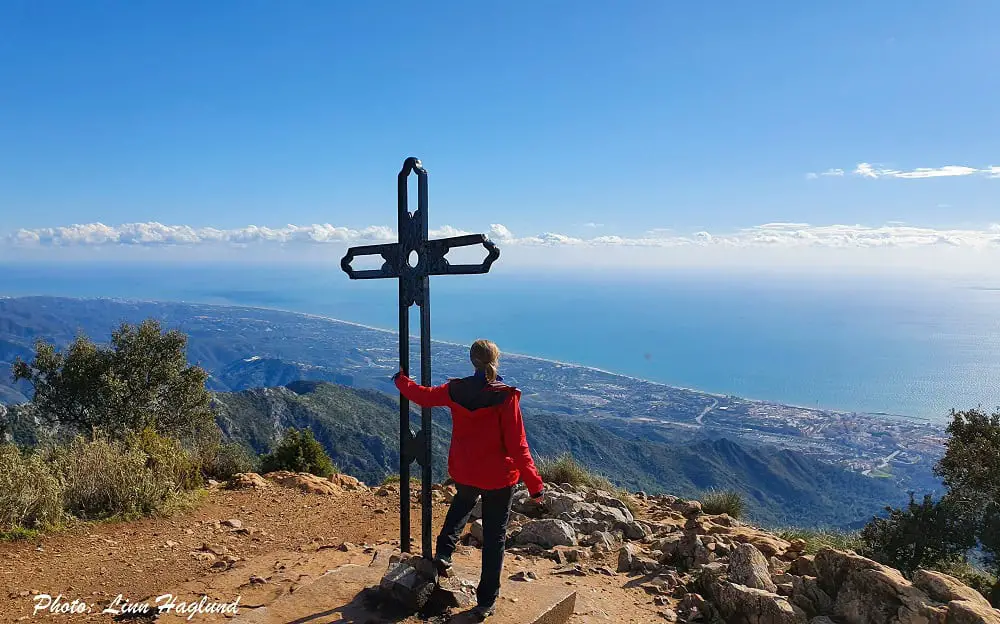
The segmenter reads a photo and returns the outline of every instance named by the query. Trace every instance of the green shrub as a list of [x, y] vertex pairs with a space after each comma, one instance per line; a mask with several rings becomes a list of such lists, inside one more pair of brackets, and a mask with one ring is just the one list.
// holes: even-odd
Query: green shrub
[[286, 470], [296, 472], [307, 472], [322, 477], [329, 477], [337, 471], [332, 461], [321, 445], [313, 436], [312, 431], [308, 428], [301, 431], [290, 427], [285, 433], [282, 440], [272, 453], [265, 455], [261, 460], [261, 470], [266, 473], [281, 470]]
[[701, 502], [703, 511], [707, 514], [717, 515], [718, 514], [727, 514], [731, 517], [737, 519], [743, 517], [746, 511], [746, 503], [742, 493], [734, 490], [709, 490], [702, 498]]
[[888, 515], [884, 517], [874, 517], [863, 529], [860, 536], [863, 544], [860, 554], [900, 570], [906, 575], [921, 567], [931, 567], [963, 559], [965, 555], [975, 544], [975, 520], [963, 511], [963, 505], [953, 503], [946, 497], [936, 502], [927, 494], [919, 504], [911, 492], [909, 504], [905, 509], [886, 508]]
[[38, 528], [58, 523], [62, 516], [63, 502], [59, 481], [39, 453], [22, 453], [14, 444], [1, 444], [0, 449], [0, 533], [12, 533], [22, 529]]
[[64, 446], [56, 447], [50, 450], [50, 460], [63, 484], [64, 510], [78, 518], [93, 519], [147, 515], [159, 510], [167, 503], [172, 494], [179, 490], [175, 466], [159, 462], [141, 449], [121, 442], [99, 438], [88, 442], [79, 436]]
[[611, 491], [615, 489], [608, 479], [589, 470], [581, 465], [573, 458], [572, 454], [567, 452], [555, 458], [541, 458], [537, 466], [539, 473], [545, 482], [557, 484], [569, 484], [575, 486], [584, 486]]
[[237, 443], [225, 443], [218, 446], [212, 456], [208, 458], [202, 466], [202, 471], [205, 476], [222, 482], [230, 479], [237, 473], [255, 472], [258, 468], [259, 460], [257, 456], [244, 445]]
[[109, 344], [100, 346], [82, 334], [60, 352], [53, 344], [38, 340], [31, 362], [16, 358], [11, 370], [14, 380], [24, 380], [33, 387], [32, 409], [45, 420], [80, 433], [88, 433], [95, 427], [114, 432], [139, 431], [149, 426], [160, 433], [186, 440], [217, 428], [211, 406], [211, 396], [205, 386], [207, 371], [187, 363], [187, 337], [178, 330], [164, 330], [156, 319], [148, 319], [137, 325], [123, 323], [112, 332]]
[[[382, 483], [384, 485], [397, 484], [401, 482], [401, 477], [398, 473], [394, 473], [386, 476]], [[419, 487], [421, 483], [420, 477], [411, 475], [410, 478], [411, 488], [414, 484]]]
[[833, 548], [837, 550], [858, 552], [863, 546], [858, 533], [823, 529], [792, 528], [774, 530], [775, 535], [787, 541], [801, 539], [806, 542], [805, 554], [815, 554], [825, 548]]
[[0, 542], [11, 541], [24, 541], [38, 538], [40, 531], [33, 529], [27, 529], [19, 526], [7, 531], [0, 531]]

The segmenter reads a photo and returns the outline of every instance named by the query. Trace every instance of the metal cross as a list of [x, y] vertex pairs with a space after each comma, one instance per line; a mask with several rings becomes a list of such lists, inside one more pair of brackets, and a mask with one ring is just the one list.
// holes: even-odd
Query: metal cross
[[[430, 318], [429, 275], [486, 274], [500, 255], [499, 249], [486, 235], [478, 234], [428, 240], [428, 195], [427, 172], [416, 157], [408, 157], [397, 177], [398, 197], [398, 243], [350, 247], [341, 261], [341, 268], [352, 279], [399, 278], [399, 344], [400, 366], [404, 373], [409, 374], [409, 307], [416, 303], [420, 308], [420, 345], [421, 385], [431, 386]], [[415, 434], [409, 428], [409, 401], [400, 395], [400, 547], [403, 552], [410, 552], [410, 463], [416, 461], [422, 468], [421, 482], [422, 524], [422, 549], [424, 558], [432, 558], [431, 525], [431, 408], [422, 408], [421, 431]], [[482, 244], [489, 253], [481, 264], [450, 264], [445, 256], [453, 248]], [[378, 270], [355, 270], [350, 266], [355, 257], [378, 254], [385, 261]], [[411, 171], [418, 175], [418, 209], [409, 213], [407, 180]], [[416, 251], [416, 262], [412, 265], [408, 259]]]

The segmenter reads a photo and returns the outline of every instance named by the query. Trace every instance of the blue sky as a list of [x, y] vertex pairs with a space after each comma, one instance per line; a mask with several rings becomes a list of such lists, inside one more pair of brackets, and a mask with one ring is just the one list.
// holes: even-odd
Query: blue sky
[[153, 242], [276, 240], [375, 240], [395, 224], [395, 174], [404, 156], [417, 155], [430, 171], [432, 228], [491, 232], [514, 245], [642, 247], [642, 258], [663, 258], [667, 248], [719, 242], [718, 249], [755, 245], [808, 247], [953, 246], [991, 250], [1000, 244], [1000, 157], [1000, 39], [995, 36], [1000, 4], [988, 0], [953, 3], [922, 1], [753, 3], [581, 2], [434, 3], [258, 2], [44, 2], [0, 0], [0, 233], [11, 243], [58, 247]]

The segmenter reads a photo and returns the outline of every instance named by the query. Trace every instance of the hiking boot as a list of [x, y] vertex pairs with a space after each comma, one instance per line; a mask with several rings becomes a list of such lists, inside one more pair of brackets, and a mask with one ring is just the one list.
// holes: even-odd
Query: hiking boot
[[494, 604], [489, 606], [477, 606], [469, 613], [478, 621], [483, 621], [495, 614], [496, 608]]
[[449, 559], [439, 558], [435, 558], [434, 561], [435, 568], [438, 575], [447, 578], [451, 578], [453, 575], [452, 561]]

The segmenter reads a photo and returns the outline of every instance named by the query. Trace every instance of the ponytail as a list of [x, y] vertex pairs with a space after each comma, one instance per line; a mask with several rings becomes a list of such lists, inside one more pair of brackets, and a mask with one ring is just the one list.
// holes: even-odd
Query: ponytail
[[486, 378], [489, 383], [495, 382], [498, 376], [498, 362], [500, 353], [498, 348], [493, 342], [483, 339], [474, 342], [470, 349], [470, 359], [475, 368], [484, 372]]

